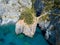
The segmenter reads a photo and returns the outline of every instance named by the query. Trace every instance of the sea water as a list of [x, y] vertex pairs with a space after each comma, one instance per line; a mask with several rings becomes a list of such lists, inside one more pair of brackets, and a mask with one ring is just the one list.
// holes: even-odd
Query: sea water
[[37, 26], [36, 31], [33, 37], [31, 38], [23, 34], [16, 35], [15, 30], [15, 24], [6, 24], [1, 26], [0, 27], [0, 45], [49, 45], [45, 39], [44, 38], [42, 34], [40, 29], [39, 29]]

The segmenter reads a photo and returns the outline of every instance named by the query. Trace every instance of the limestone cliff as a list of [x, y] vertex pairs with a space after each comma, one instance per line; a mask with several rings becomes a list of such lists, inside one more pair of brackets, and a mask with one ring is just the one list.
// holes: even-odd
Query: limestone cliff
[[[20, 17], [19, 21], [16, 23], [16, 30], [15, 30], [16, 34], [24, 33], [26, 35], [30, 37], [33, 37], [34, 34], [36, 30], [37, 22], [36, 21], [37, 21], [37, 18], [34, 16], [35, 14], [31, 10], [27, 11], [27, 10], [32, 8], [32, 3], [31, 0], [28, 1], [28, 0], [20, 0], [21, 4], [22, 4], [22, 6], [24, 6], [25, 7], [25, 9], [23, 10], [24, 11], [26, 10], [27, 12], [23, 13], [23, 15], [25, 15], [24, 17], [22, 16]], [[33, 23], [32, 24], [29, 24], [29, 21], [28, 18], [30, 18], [31, 21], [32, 19], [28, 16], [30, 14], [30, 15], [33, 17]], [[25, 20], [27, 20], [28, 21], [28, 25]], [[29, 14], [27, 14], [25, 15], [25, 13], [29, 13]], [[28, 8], [26, 9], [26, 8]], [[31, 14], [30, 13], [31, 12]], [[23, 19], [23, 18], [25, 18]], [[23, 3], [24, 2], [24, 3]], [[27, 4], [27, 5], [26, 4]], [[31, 15], [32, 14], [32, 15]], [[27, 16], [28, 16], [28, 17]], [[22, 19], [21, 18], [22, 18]]]

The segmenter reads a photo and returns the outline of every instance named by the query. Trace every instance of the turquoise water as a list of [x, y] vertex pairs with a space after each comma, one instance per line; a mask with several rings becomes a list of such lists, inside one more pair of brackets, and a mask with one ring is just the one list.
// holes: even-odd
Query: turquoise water
[[28, 37], [23, 34], [17, 35], [15, 33], [15, 24], [8, 24], [10, 25], [6, 25], [0, 26], [0, 45], [49, 45], [46, 41], [42, 35], [41, 31], [37, 26], [35, 34], [33, 37], [33, 38]]

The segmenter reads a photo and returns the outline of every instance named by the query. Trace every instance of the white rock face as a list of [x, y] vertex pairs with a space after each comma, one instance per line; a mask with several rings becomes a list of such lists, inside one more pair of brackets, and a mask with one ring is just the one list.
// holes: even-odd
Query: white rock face
[[40, 19], [39, 24], [40, 28], [41, 26], [41, 30], [42, 30], [46, 29], [45, 32], [46, 30], [45, 37], [47, 39], [48, 39], [50, 34], [51, 34], [50, 30], [48, 30], [47, 27], [49, 26], [50, 22], [51, 21], [44, 20], [46, 21], [42, 20], [42, 22]]
[[10, 22], [17, 22], [21, 13], [22, 12], [17, 11], [19, 10], [19, 5], [17, 0], [0, 0], [0, 16], [1, 16], [3, 21], [2, 21], [1, 25], [6, 24]]
[[43, 29], [47, 28], [50, 22], [51, 21], [44, 20], [46, 21], [41, 21], [39, 22], [39, 26]]
[[33, 36], [36, 30], [37, 23], [36, 22], [31, 25], [30, 26], [25, 24], [23, 21], [24, 20], [21, 20], [17, 22], [16, 27], [16, 31], [15, 29], [16, 34], [24, 33], [26, 35], [30, 37], [34, 37]]
[[52, 29], [53, 25], [51, 25], [47, 30], [45, 36], [47, 40], [49, 37], [50, 34], [51, 36], [51, 31], [50, 30]]
[[23, 6], [29, 8], [33, 7], [32, 6], [32, 4], [31, 0], [19, 0], [19, 1], [22, 5]]

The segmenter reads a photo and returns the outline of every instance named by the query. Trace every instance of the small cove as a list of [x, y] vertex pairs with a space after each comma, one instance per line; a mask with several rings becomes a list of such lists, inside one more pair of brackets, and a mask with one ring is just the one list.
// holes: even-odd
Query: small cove
[[8, 25], [9, 24], [1, 26], [0, 27], [0, 45], [38, 45], [36, 44], [41, 45], [49, 45], [45, 39], [44, 38], [41, 31], [37, 26], [35, 34], [33, 37], [34, 38], [31, 38], [27, 36], [23, 35], [25, 34], [16, 35], [15, 32], [15, 24], [10, 24]]

